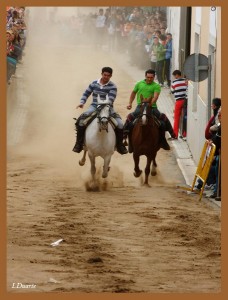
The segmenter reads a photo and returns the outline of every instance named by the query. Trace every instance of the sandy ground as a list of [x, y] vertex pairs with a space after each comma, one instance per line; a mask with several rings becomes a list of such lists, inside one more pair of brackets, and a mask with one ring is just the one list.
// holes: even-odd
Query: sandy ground
[[[7, 222], [8, 230], [7, 255], [7, 289], [11, 292], [49, 292], [53, 291], [68, 292], [109, 292], [120, 293], [143, 292], [161, 293], [170, 292], [205, 292], [216, 293], [221, 291], [221, 229], [220, 210], [177, 188], [177, 184], [184, 183], [183, 177], [178, 167], [173, 151], [160, 150], [157, 157], [158, 169], [158, 177], [150, 177], [150, 188], [142, 186], [142, 178], [138, 179], [133, 176], [133, 160], [130, 154], [122, 156], [115, 152], [111, 162], [111, 169], [107, 180], [100, 180], [100, 170], [97, 175], [100, 192], [90, 192], [86, 191], [86, 183], [90, 182], [89, 160], [83, 168], [77, 164], [82, 155], [71, 152], [75, 138], [73, 117], [77, 116], [83, 111], [75, 110], [82, 93], [89, 83], [100, 76], [101, 67], [108, 65], [114, 68], [113, 81], [118, 85], [118, 96], [115, 107], [124, 119], [127, 113], [126, 107], [127, 101], [134, 84], [132, 78], [109, 57], [106, 52], [77, 47], [73, 45], [59, 46], [49, 45], [42, 47], [35, 43], [28, 45], [21, 72], [23, 79], [15, 79], [8, 94], [8, 129]], [[12, 288], [19, 283], [36, 286], [28, 288]], [[50, 244], [60, 239], [64, 240], [55, 248]], [[142, 158], [140, 166], [144, 169], [146, 159]], [[98, 165], [101, 169], [101, 162], [98, 158]]]

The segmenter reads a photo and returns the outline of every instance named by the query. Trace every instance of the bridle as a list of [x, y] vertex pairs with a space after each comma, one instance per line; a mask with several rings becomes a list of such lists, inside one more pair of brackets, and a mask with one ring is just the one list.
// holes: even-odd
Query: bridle
[[[108, 131], [108, 125], [110, 118], [110, 113], [111, 105], [106, 103], [102, 104], [98, 104], [97, 107], [97, 112], [98, 110], [97, 117], [99, 126], [99, 130], [106, 130], [107, 133]], [[104, 109], [106, 108], [108, 109], [104, 112]], [[103, 116], [102, 113], [104, 113], [105, 114]]]

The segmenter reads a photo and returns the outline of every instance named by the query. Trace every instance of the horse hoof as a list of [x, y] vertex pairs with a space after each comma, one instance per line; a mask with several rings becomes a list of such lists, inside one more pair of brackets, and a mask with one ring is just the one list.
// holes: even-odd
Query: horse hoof
[[102, 178], [107, 178], [108, 175], [106, 174], [102, 174]]
[[155, 171], [153, 172], [151, 172], [151, 176], [156, 176], [157, 174], [157, 172]]
[[82, 166], [86, 163], [85, 162], [79, 161], [79, 165]]
[[148, 183], [144, 183], [143, 186], [151, 188], [149, 187], [151, 187]]
[[100, 190], [99, 183], [96, 183], [98, 182], [92, 180], [92, 181], [87, 182], [85, 183], [86, 191], [91, 192], [99, 192]]
[[139, 172], [134, 172], [134, 176], [137, 177], [139, 177], [142, 173], [141, 169]]

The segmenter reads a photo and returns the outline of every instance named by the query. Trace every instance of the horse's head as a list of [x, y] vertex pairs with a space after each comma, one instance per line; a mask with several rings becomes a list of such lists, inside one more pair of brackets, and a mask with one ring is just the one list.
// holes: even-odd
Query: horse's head
[[97, 106], [98, 114], [97, 114], [99, 125], [100, 130], [108, 130], [108, 124], [110, 116], [111, 103], [110, 102], [107, 95], [106, 94], [106, 99], [102, 100], [101, 101], [99, 94], [98, 96], [98, 104]]
[[148, 120], [151, 116], [151, 101], [152, 97], [147, 98], [143, 98], [143, 97], [141, 94], [140, 97], [141, 102], [140, 109], [140, 113], [141, 125], [146, 125], [148, 122]]

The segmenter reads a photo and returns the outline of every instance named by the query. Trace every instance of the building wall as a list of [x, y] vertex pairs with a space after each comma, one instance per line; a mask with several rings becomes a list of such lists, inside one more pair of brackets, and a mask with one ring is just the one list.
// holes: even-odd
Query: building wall
[[180, 26], [181, 12], [181, 8], [179, 7], [168, 7], [167, 12], [167, 21], [168, 31], [172, 34], [173, 40], [173, 50], [172, 61], [172, 65], [171, 67], [172, 71], [180, 68], [179, 62], [180, 50]]
[[215, 79], [215, 96], [221, 98], [221, 17], [222, 19], [221, 12], [221, 7], [217, 7], [217, 16], [216, 25], [217, 29], [216, 52], [216, 59], [215, 64], [216, 62]]

